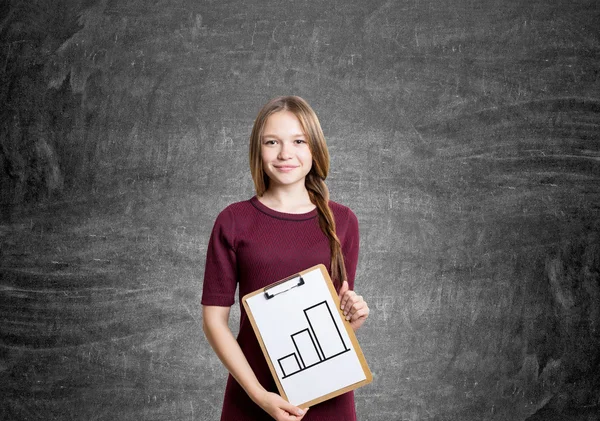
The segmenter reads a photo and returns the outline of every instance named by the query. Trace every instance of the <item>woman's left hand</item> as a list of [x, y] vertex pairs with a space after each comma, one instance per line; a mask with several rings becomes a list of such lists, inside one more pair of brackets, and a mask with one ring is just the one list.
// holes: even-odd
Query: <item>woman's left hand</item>
[[349, 289], [348, 281], [344, 281], [339, 292], [339, 296], [341, 305], [340, 307], [345, 317], [350, 323], [351, 327], [356, 331], [365, 322], [369, 315], [369, 308], [362, 296], [358, 295], [353, 291]]

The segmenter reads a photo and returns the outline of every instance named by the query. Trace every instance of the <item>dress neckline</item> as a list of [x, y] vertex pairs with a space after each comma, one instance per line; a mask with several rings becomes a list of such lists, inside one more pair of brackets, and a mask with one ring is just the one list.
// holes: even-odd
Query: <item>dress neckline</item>
[[298, 221], [302, 221], [314, 218], [319, 214], [317, 208], [305, 213], [286, 213], [278, 211], [268, 207], [258, 200], [257, 196], [255, 196], [250, 199], [250, 203], [259, 211], [270, 216], [278, 219]]

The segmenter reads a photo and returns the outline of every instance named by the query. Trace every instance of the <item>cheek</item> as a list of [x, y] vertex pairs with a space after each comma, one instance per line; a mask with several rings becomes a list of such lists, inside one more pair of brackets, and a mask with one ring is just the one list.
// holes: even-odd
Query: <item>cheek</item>
[[265, 148], [261, 148], [261, 159], [263, 163], [263, 167], [265, 167], [269, 161], [271, 161], [273, 158], [272, 154], [273, 155], [271, 150]]
[[304, 165], [312, 166], [312, 161], [313, 161], [311, 152], [309, 152], [311, 151], [307, 149], [298, 154], [299, 157], [302, 161]]

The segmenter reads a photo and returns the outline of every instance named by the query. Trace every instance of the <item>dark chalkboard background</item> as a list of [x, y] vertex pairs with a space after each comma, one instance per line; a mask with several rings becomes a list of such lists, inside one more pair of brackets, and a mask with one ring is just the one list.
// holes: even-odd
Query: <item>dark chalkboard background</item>
[[600, 407], [600, 4], [594, 0], [505, 0], [315, 1], [261, 0], [209, 1], [173, 0], [11, 0], [0, 3], [0, 248], [0, 420], [214, 420], [219, 416], [226, 372], [202, 335], [200, 299], [206, 242], [214, 219], [223, 206], [254, 194], [247, 164], [247, 141], [253, 120], [261, 105], [275, 95], [296, 94], [305, 97], [318, 112], [332, 153], [332, 172], [328, 180], [333, 199], [353, 207], [361, 225], [361, 252], [356, 286], [373, 311], [358, 337], [376, 379], [355, 395], [360, 420], [593, 420]]

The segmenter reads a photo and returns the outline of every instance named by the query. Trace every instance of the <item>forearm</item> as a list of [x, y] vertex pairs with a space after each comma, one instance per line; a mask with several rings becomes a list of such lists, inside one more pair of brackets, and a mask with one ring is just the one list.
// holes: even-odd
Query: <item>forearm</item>
[[224, 365], [235, 379], [243, 388], [252, 400], [256, 402], [260, 394], [265, 391], [254, 373], [240, 347], [233, 335], [227, 324], [220, 321], [212, 321], [208, 322], [205, 320], [203, 327], [207, 339], [215, 352]]
[[276, 420], [281, 421], [300, 421], [306, 412], [292, 405], [277, 394], [267, 391], [260, 383], [228, 326], [229, 312], [229, 307], [203, 306], [203, 329], [210, 344], [221, 361], [252, 400]]

